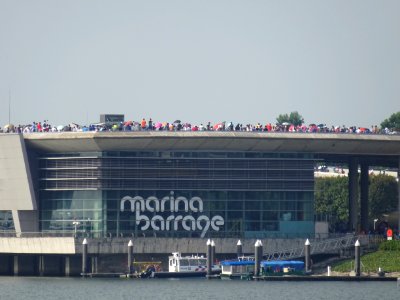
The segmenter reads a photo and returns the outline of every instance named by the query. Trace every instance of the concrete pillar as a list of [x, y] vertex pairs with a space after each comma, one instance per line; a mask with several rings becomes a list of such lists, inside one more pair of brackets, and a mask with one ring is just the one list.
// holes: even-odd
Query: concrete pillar
[[133, 248], [133, 244], [131, 239], [128, 244], [128, 249], [127, 266], [127, 274], [131, 274], [132, 272], [132, 264]]
[[214, 240], [212, 240], [211, 243], [211, 265], [213, 266], [215, 263], [216, 257], [215, 259], [216, 255], [216, 249]]
[[82, 246], [82, 275], [83, 275], [87, 274], [88, 270], [87, 266], [88, 266], [87, 256], [88, 252], [88, 247], [86, 237], [83, 241]]
[[71, 257], [67, 256], [63, 259], [65, 259], [65, 271], [64, 273], [66, 277], [69, 277], [71, 274], [71, 265], [70, 258]]
[[41, 254], [38, 258], [38, 272], [39, 276], [43, 276], [44, 274], [45, 263], [44, 262], [44, 256], [42, 255]]
[[237, 255], [238, 257], [243, 256], [243, 253], [242, 244], [240, 240], [238, 240], [237, 245]]
[[361, 274], [361, 270], [360, 253], [360, 244], [358, 240], [357, 240], [355, 244], [355, 274], [356, 276], [360, 276]]
[[349, 189], [349, 219], [348, 230], [351, 231], [357, 231], [358, 219], [358, 211], [357, 207], [358, 205], [357, 201], [358, 191], [358, 162], [356, 158], [352, 157], [349, 162], [349, 171], [348, 175]]
[[262, 258], [262, 244], [261, 240], [257, 240], [255, 244], [255, 260], [254, 273], [254, 277], [256, 278], [260, 276], [260, 265]]
[[368, 211], [368, 200], [369, 178], [369, 168], [368, 164], [364, 162], [364, 163], [361, 164], [361, 168], [360, 189], [360, 220], [361, 230], [365, 232], [363, 233], [368, 233], [369, 229]]
[[207, 277], [209, 278], [211, 276], [212, 272], [212, 265], [211, 258], [212, 254], [211, 243], [210, 239], [208, 239], [206, 244], [207, 248]]
[[311, 254], [310, 247], [310, 243], [308, 239], [307, 239], [305, 243], [304, 249], [305, 257], [305, 273], [307, 273], [311, 271], [311, 257], [310, 252]]
[[98, 273], [98, 257], [96, 256], [92, 256], [91, 259], [91, 273], [95, 274]]
[[19, 258], [16, 254], [13, 258], [13, 274], [14, 276], [18, 276], [19, 274]]

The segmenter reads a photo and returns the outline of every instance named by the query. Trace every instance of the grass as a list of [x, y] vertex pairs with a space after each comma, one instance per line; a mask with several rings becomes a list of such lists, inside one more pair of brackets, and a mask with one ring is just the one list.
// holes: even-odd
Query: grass
[[[400, 241], [393, 241], [389, 242], [383, 242], [380, 246], [378, 251], [366, 254], [361, 256], [361, 267], [362, 272], [376, 272], [380, 266], [384, 272], [400, 272], [400, 247], [397, 247], [400, 245]], [[354, 269], [354, 259], [348, 260], [332, 265], [332, 270], [338, 272], [348, 272]], [[386, 250], [388, 249], [394, 249], [392, 250]]]

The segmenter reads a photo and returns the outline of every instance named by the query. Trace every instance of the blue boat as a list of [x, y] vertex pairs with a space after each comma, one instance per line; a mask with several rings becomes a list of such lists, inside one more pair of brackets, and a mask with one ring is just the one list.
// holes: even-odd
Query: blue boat
[[238, 279], [251, 280], [254, 274], [254, 268], [255, 264], [254, 257], [240, 257], [235, 260], [220, 261], [221, 269], [221, 273], [220, 275], [221, 279]]
[[282, 260], [284, 261], [263, 261], [260, 263], [261, 267], [261, 276], [270, 276], [295, 275], [304, 275], [304, 262], [302, 261], [298, 261], [292, 260], [288, 261]]
[[[221, 262], [221, 275], [220, 275], [222, 279], [239, 279], [250, 280], [253, 278], [254, 272], [255, 262], [253, 257], [243, 258], [245, 257], [241, 257], [236, 260], [229, 260]], [[260, 261], [260, 276], [274, 276], [297, 275], [304, 275], [304, 262], [291, 260], [292, 261]]]

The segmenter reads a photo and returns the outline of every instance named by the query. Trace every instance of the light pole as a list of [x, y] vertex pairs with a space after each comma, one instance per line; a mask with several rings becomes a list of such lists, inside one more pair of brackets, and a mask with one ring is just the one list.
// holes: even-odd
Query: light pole
[[81, 223], [77, 221], [73, 221], [73, 223], [72, 223], [74, 226], [74, 237], [76, 237], [77, 233], [77, 226]]
[[377, 219], [372, 220], [374, 221], [373, 226], [373, 227], [375, 233], [376, 226], [375, 228], [376, 222], [379, 220]]

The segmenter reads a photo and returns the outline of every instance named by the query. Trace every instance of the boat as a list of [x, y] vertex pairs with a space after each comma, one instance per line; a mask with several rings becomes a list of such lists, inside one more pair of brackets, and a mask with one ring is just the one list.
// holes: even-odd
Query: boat
[[248, 280], [252, 279], [254, 273], [255, 261], [254, 257], [242, 256], [234, 260], [227, 260], [221, 262], [221, 279], [239, 279]]
[[[207, 273], [207, 259], [203, 256], [194, 255], [188, 256], [183, 256], [178, 252], [173, 252], [171, 257], [169, 255], [168, 264], [169, 267], [168, 272], [154, 272], [152, 277], [157, 278], [169, 278], [192, 277], [205, 277]], [[218, 274], [222, 271], [218, 264], [213, 264], [211, 270], [214, 275]]]
[[[254, 257], [239, 257], [238, 259], [232, 260], [222, 261], [221, 264], [222, 269], [221, 272], [221, 279], [235, 279], [250, 280], [254, 277], [255, 261]], [[280, 261], [260, 261], [260, 277], [276, 276], [304, 275], [304, 262], [291, 260], [289, 261], [284, 260]]]
[[287, 260], [283, 260], [281, 261], [261, 261], [260, 266], [261, 264], [261, 276], [278, 276], [299, 275], [304, 275], [304, 263], [303, 261]]

